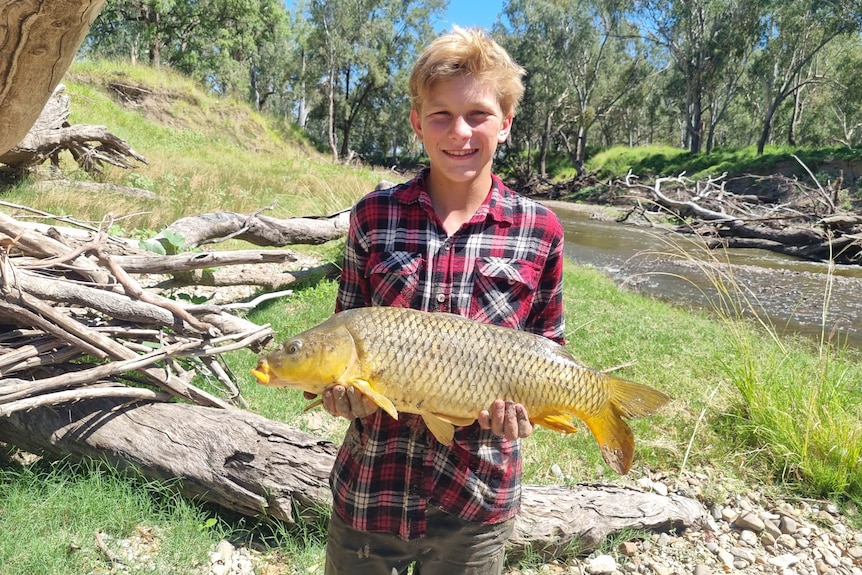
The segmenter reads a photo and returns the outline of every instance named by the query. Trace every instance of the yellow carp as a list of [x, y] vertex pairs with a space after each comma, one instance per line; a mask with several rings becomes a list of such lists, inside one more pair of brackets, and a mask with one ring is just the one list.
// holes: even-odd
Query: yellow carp
[[290, 339], [260, 359], [252, 374], [264, 385], [296, 389], [319, 394], [334, 384], [355, 387], [397, 420], [399, 412], [419, 414], [435, 437], [443, 444], [452, 444], [454, 427], [473, 424], [482, 409], [488, 409], [497, 398], [523, 404], [532, 423], [566, 433], [577, 431], [571, 416], [582, 419], [596, 439], [606, 462], [620, 474], [628, 473], [634, 454], [633, 432], [623, 418], [646, 416], [658, 410], [670, 398], [652, 388], [580, 366], [568, 350], [548, 338], [509, 328], [486, 324], [453, 314], [424, 312], [406, 308], [368, 307], [344, 311]]

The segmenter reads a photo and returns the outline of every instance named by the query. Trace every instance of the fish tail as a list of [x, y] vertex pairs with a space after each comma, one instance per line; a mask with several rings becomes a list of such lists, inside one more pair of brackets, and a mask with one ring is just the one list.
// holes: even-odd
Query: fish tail
[[647, 386], [606, 375], [611, 395], [607, 403], [598, 414], [584, 418], [585, 422], [593, 434], [599, 446], [605, 462], [618, 473], [624, 475], [630, 470], [634, 453], [634, 434], [624, 419], [649, 415], [655, 412], [669, 400], [668, 396], [659, 391]]
[[610, 402], [601, 412], [594, 416], [586, 417], [584, 421], [592, 433], [599, 446], [604, 460], [615, 471], [624, 476], [630, 469], [634, 453], [634, 436], [630, 427], [622, 418], [619, 412]]
[[607, 376], [611, 392], [611, 401], [619, 411], [622, 417], [629, 418], [644, 417], [652, 414], [666, 404], [670, 398], [663, 393], [649, 386], [610, 376]]

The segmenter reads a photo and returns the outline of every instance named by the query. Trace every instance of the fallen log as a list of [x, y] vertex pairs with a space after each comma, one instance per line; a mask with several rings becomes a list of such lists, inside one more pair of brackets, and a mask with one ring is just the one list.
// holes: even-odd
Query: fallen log
[[104, 0], [66, 0], [61, 2], [46, 0], [0, 0], [0, 29], [4, 30], [0, 38], [0, 154], [5, 153], [19, 143], [29, 131], [74, 58], [79, 47], [104, 4]]
[[837, 263], [858, 265], [862, 259], [862, 242], [857, 238], [862, 229], [862, 217], [839, 209], [834, 201], [825, 201], [823, 190], [819, 188], [809, 189], [797, 181], [794, 202], [786, 204], [768, 204], [764, 201], [750, 202], [750, 197], [729, 193], [724, 188], [723, 177], [709, 179], [704, 182], [694, 182], [682, 176], [677, 177], [657, 178], [653, 186], [638, 184], [630, 173], [624, 182], [627, 187], [647, 191], [652, 202], [664, 214], [682, 222], [668, 228], [677, 233], [698, 235], [711, 248], [758, 248], [815, 261], [833, 261]]
[[241, 239], [254, 245], [278, 247], [294, 244], [317, 245], [346, 236], [349, 223], [349, 211], [343, 211], [324, 217], [297, 217], [286, 219], [279, 219], [261, 215], [257, 213], [249, 215], [226, 212], [211, 213], [182, 218], [172, 223], [155, 238], [157, 239], [177, 235], [184, 239], [183, 248], [191, 248], [228, 239]]
[[[175, 485], [183, 494], [253, 517], [266, 516], [291, 524], [299, 520], [319, 521], [327, 514], [331, 499], [327, 478], [334, 460], [336, 445], [291, 427], [239, 409], [217, 409], [171, 403], [135, 402], [119, 399], [90, 399], [0, 418], [0, 439], [27, 451], [53, 457], [92, 458]], [[551, 556], [594, 549], [608, 536], [626, 530], [678, 531], [706, 522], [706, 510], [695, 500], [677, 496], [666, 496], [613, 485], [589, 485], [573, 487], [524, 485], [521, 509], [508, 552], [514, 557], [538, 552]]]

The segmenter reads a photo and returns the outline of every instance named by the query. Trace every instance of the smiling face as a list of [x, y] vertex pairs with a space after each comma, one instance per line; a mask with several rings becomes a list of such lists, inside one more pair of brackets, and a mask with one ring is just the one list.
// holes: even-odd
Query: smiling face
[[434, 187], [444, 186], [450, 189], [472, 188], [477, 186], [486, 193], [490, 189], [492, 161], [498, 144], [504, 142], [508, 136], [513, 120], [513, 113], [504, 113], [497, 98], [493, 85], [467, 76], [460, 75], [434, 83], [423, 98], [420, 109], [411, 111], [411, 125], [424, 146], [431, 162], [431, 180]]

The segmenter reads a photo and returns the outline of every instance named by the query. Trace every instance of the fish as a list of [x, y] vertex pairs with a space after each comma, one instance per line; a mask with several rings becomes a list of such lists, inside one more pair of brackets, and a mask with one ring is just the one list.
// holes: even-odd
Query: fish
[[456, 428], [470, 425], [498, 399], [523, 404], [532, 424], [565, 433], [577, 432], [575, 417], [582, 421], [592, 433], [608, 466], [624, 476], [630, 469], [634, 454], [634, 435], [625, 419], [652, 415], [671, 399], [659, 390], [580, 365], [568, 349], [547, 337], [503, 326], [488, 324], [455, 314], [382, 306], [350, 309], [334, 314], [320, 324], [289, 338], [261, 358], [251, 372], [262, 385], [300, 390], [319, 395], [336, 383], [360, 391], [396, 420], [400, 413], [419, 414], [434, 437], [446, 446], [452, 443]]

